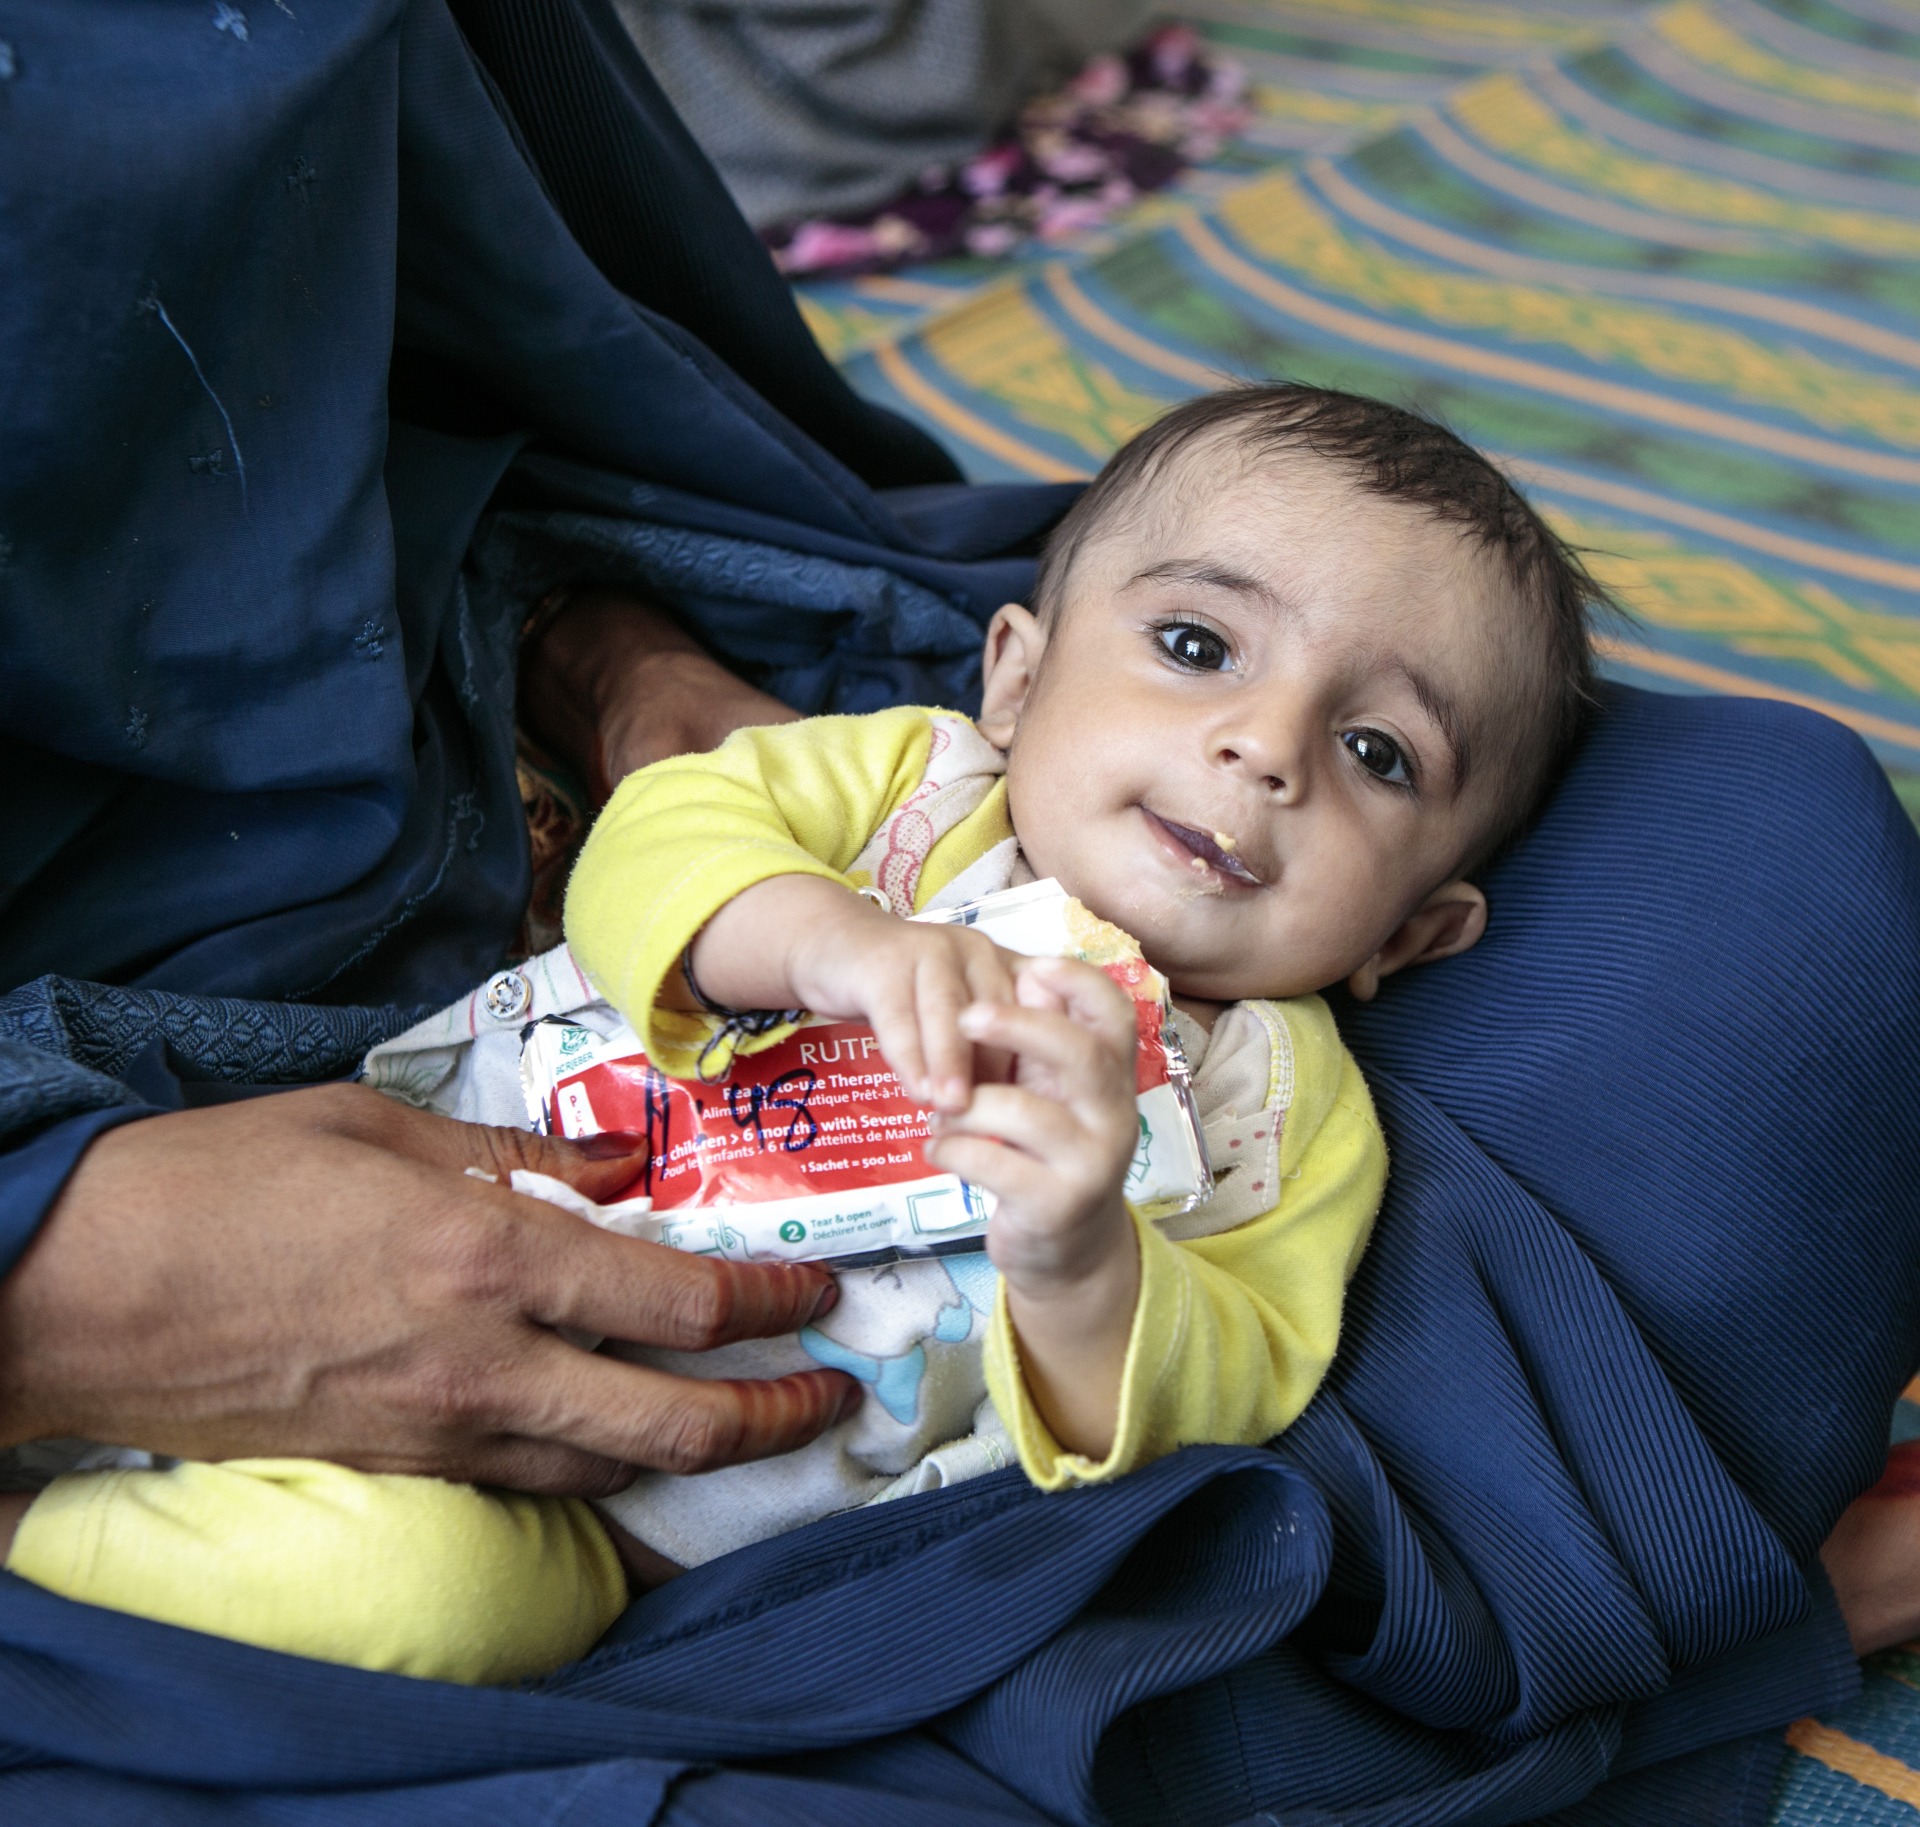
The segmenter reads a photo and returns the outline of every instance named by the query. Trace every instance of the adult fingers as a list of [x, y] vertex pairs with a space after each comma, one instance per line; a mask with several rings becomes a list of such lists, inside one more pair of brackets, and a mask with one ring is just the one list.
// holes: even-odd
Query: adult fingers
[[619, 1130], [570, 1140], [509, 1128], [459, 1123], [455, 1128], [468, 1132], [455, 1138], [460, 1169], [474, 1168], [506, 1185], [515, 1169], [525, 1169], [559, 1179], [596, 1201], [611, 1201], [635, 1185], [646, 1163], [647, 1139]]
[[814, 1264], [741, 1263], [694, 1255], [597, 1229], [542, 1202], [513, 1196], [518, 1221], [500, 1266], [521, 1313], [545, 1326], [572, 1328], [630, 1342], [697, 1352], [744, 1339], [781, 1336], [809, 1323], [833, 1306], [839, 1291], [829, 1272]]
[[511, 1128], [474, 1124], [411, 1108], [376, 1093], [364, 1092], [381, 1109], [354, 1108], [347, 1126], [357, 1135], [421, 1162], [463, 1172], [471, 1167], [505, 1185], [516, 1168], [535, 1171], [566, 1182], [590, 1198], [603, 1201], [617, 1196], [639, 1176], [646, 1148], [645, 1138], [618, 1131], [572, 1140]]
[[492, 1420], [498, 1429], [544, 1441], [555, 1441], [621, 1463], [686, 1475], [796, 1450], [852, 1412], [862, 1399], [861, 1385], [842, 1373], [828, 1370], [800, 1372], [773, 1379], [700, 1380], [580, 1351], [556, 1339], [542, 1339], [514, 1368]]

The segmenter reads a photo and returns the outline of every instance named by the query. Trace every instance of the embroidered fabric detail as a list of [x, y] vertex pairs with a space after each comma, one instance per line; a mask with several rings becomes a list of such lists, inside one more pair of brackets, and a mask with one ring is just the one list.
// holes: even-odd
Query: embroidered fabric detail
[[92, 1110], [136, 1104], [142, 1100], [117, 1077], [156, 1040], [165, 1044], [171, 1066], [185, 1079], [292, 1086], [351, 1074], [369, 1048], [406, 1027], [427, 1011], [416, 1008], [334, 1007], [183, 995], [44, 976], [0, 997], [0, 1139]]
[[1159, 1229], [1172, 1240], [1183, 1241], [1231, 1230], [1270, 1211], [1280, 1198], [1280, 1143], [1294, 1092], [1294, 1064], [1291, 1034], [1281, 1010], [1273, 1002], [1255, 1000], [1233, 1004], [1222, 1012], [1204, 1046], [1192, 1058], [1193, 1085], [1215, 1181], [1214, 1195], [1192, 1211], [1160, 1221]]
[[885, 819], [848, 868], [849, 878], [870, 881], [897, 916], [907, 917], [914, 912], [922, 868], [937, 843], [980, 807], [1005, 769], [1004, 757], [966, 718], [937, 713], [932, 718], [932, 738], [925, 773], [919, 786]]

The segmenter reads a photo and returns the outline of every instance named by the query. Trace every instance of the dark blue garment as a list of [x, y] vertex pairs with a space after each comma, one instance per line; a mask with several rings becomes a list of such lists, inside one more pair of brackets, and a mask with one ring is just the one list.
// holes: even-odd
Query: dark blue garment
[[[477, 1693], [321, 1668], [70, 1605], [0, 1580], [0, 1736], [22, 1769], [0, 1777], [0, 1802], [53, 1819], [464, 1821], [496, 1806], [610, 1820], [668, 1793], [665, 1821], [920, 1819], [1156, 1822], [1501, 1823], [1571, 1811], [1566, 1824], [1759, 1821], [1783, 1720], [1843, 1700], [1857, 1678], [1831, 1601], [1801, 1573], [1843, 1504], [1875, 1474], [1890, 1402], [1918, 1353], [1920, 1121], [1903, 1091], [1920, 1077], [1920, 847], [1868, 754], [1838, 726], [1774, 705], [1617, 694], [1539, 830], [1487, 883], [1497, 924], [1476, 953], [1389, 983], [1376, 1004], [1342, 1014], [1387, 1120], [1394, 1172], [1333, 1376], [1303, 1419], [1268, 1452], [1194, 1447], [1108, 1489], [1042, 1497], [1012, 1473], [838, 1519], [715, 1562], [634, 1606], [596, 1655], [529, 1694]], [[681, 1785], [684, 1764], [727, 1766]]]
[[[1912, 831], [1857, 741], [1782, 707], [1617, 694], [1540, 829], [1489, 881], [1495, 927], [1475, 953], [1401, 978], [1342, 1020], [1381, 1101], [1395, 1172], [1334, 1377], [1276, 1450], [1192, 1448], [1108, 1489], [1045, 1497], [1010, 1475], [838, 1519], [709, 1565], [634, 1607], [595, 1656], [528, 1694], [464, 1690], [327, 1668], [77, 1606], [0, 1577], [0, 1819], [65, 1821], [1023, 1821], [1374, 1823], [1757, 1821], [1780, 1721], [1843, 1697], [1854, 1674], [1829, 1596], [1799, 1571], [1878, 1461], [1887, 1410], [1920, 1345], [1920, 864]], [[627, 576], [669, 599], [724, 653], [809, 707], [965, 695], [969, 629], [1028, 580], [1026, 549], [1059, 493], [955, 490], [913, 434], [868, 416], [790, 348], [797, 322], [596, 0], [462, 0], [474, 44], [504, 57], [496, 91], [437, 0], [282, 6], [0, 0], [0, 244], [10, 424], [0, 451], [0, 953], [25, 986], [0, 1002], [0, 1234], [19, 1242], [96, 1126], [219, 1089], [336, 1075], [373, 1036], [484, 972], [517, 919], [526, 870], [509, 747], [514, 634], [530, 594], [568, 575]], [[568, 121], [601, 121], [619, 153], [579, 165]], [[776, 413], [721, 358], [783, 395]]]
[[[544, 584], [461, 567], [500, 478], [530, 444], [596, 460], [595, 487], [659, 491], [651, 517], [828, 556], [842, 573], [905, 566], [930, 609], [919, 632], [871, 650], [875, 616], [816, 615], [813, 636], [765, 657], [713, 627], [713, 641], [801, 700], [941, 695], [973, 663], [967, 633], [1031, 578], [1031, 559], [1006, 557], [1060, 509], [1063, 490], [965, 490], [923, 434], [858, 401], [824, 362], [770, 264], [600, 5], [518, 0], [505, 24], [474, 0], [476, 23], [522, 34], [515, 80], [551, 65], [560, 76], [527, 96], [537, 126], [557, 93], [575, 113], [621, 100], [643, 157], [618, 197], [647, 233], [624, 244], [606, 228], [605, 198], [568, 165], [540, 172], [439, 0], [371, 0], [312, 12], [131, 3], [106, 11], [45, 1], [0, 15], [0, 269], [10, 276], [0, 346], [10, 402], [0, 478], [0, 987], [54, 974], [176, 992], [382, 1005], [446, 1000], [495, 966], [525, 907], [529, 869], [510, 739], [517, 631]], [[0, 1164], [0, 1235], [22, 1245], [61, 1179], [51, 1136], [29, 1170]], [[652, 303], [701, 313], [701, 327], [829, 441], [831, 456]], [[516, 487], [520, 525], [585, 498], [541, 489], [538, 463]], [[632, 298], [590, 260], [554, 207], [568, 195]], [[43, 1058], [22, 1066], [48, 1096], [66, 1066]], [[851, 467], [905, 489], [897, 516]], [[595, 561], [582, 545], [558, 569], [575, 577]], [[93, 1131], [64, 1130], [69, 1165]]]
[[[47, 972], [210, 993], [385, 1001], [445, 998], [490, 965], [518, 922], [528, 880], [506, 729], [522, 600], [469, 600], [457, 570], [497, 480], [530, 438], [662, 490], [662, 509], [739, 515], [800, 553], [827, 539], [855, 563], [905, 562], [975, 627], [1031, 570], [990, 559], [1057, 512], [1060, 490], [983, 491], [991, 511], [957, 551], [923, 498], [945, 459], [886, 461], [920, 436], [839, 394], [883, 432], [867, 467], [917, 484], [913, 531], [864, 482], [765, 404], [686, 331], [614, 289], [569, 233], [439, 1], [364, 0], [296, 19], [280, 8], [206, 10], [153, 0], [104, 13], [52, 3], [12, 8], [0, 263], [11, 278], [0, 353], [9, 381], [9, 438], [1, 451], [0, 728], [8, 774], [34, 787], [5, 797], [0, 952], [13, 983]], [[784, 314], [715, 325], [743, 350], [792, 347], [825, 367], [745, 225], [708, 205], [703, 228], [714, 254], [764, 280]], [[388, 431], [389, 350], [401, 418]]]

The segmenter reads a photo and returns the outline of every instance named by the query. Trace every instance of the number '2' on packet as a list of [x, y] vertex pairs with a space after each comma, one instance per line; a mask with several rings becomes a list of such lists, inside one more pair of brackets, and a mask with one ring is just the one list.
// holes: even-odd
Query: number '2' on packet
[[[521, 1079], [535, 1128], [573, 1138], [617, 1129], [645, 1138], [646, 1165], [618, 1202], [620, 1230], [687, 1251], [744, 1260], [868, 1262], [983, 1248], [993, 1203], [989, 1193], [933, 1168], [921, 1152], [930, 1135], [926, 1112], [906, 1096], [865, 1023], [811, 1020], [778, 1044], [735, 1061], [719, 1083], [670, 1078], [658, 1070], [624, 1022], [608, 1033], [553, 1016], [528, 1028], [521, 1053]], [[1152, 1218], [1189, 1210], [1211, 1192], [1212, 1182], [1185, 1059], [1169, 1019], [1168, 987], [1126, 934], [1097, 918], [1050, 880], [1014, 888], [921, 919], [974, 926], [999, 946], [1027, 956], [1076, 956], [1105, 970], [1133, 999], [1138, 1027], [1136, 1066], [1140, 1137], [1124, 1190], [1131, 1206]]]

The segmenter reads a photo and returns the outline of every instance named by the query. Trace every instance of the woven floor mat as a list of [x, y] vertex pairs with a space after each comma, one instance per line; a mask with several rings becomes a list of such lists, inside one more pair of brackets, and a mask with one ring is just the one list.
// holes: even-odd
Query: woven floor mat
[[1858, 729], [1920, 811], [1920, 0], [1680, 0], [1680, 4], [1432, 5], [1415, 0], [1189, 0], [1188, 13], [1259, 80], [1263, 113], [1219, 161], [1091, 247], [1027, 258], [992, 277], [945, 269], [817, 288], [807, 300], [858, 387], [933, 428], [977, 478], [1077, 477], [1170, 403], [1231, 377], [1298, 376], [1424, 405], [1509, 465], [1635, 616], [1605, 641], [1614, 674], [1665, 689], [1761, 693], [1817, 707]]

